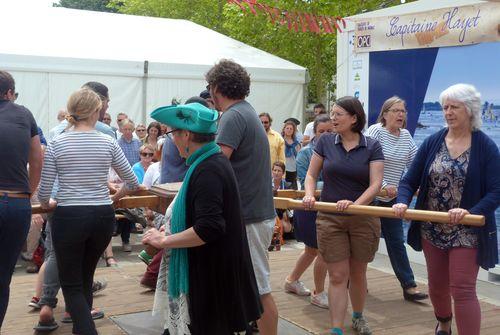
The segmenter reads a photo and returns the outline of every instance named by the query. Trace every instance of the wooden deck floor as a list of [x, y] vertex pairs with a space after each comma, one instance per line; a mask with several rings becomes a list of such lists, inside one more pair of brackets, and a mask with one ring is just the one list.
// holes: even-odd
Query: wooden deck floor
[[[401, 290], [395, 276], [370, 268], [368, 274], [369, 295], [365, 312], [374, 334], [386, 335], [395, 334], [422, 335], [432, 334], [435, 324], [432, 308], [429, 301], [419, 304], [405, 302], [402, 298]], [[120, 315], [150, 310], [152, 305], [153, 293], [145, 290], [138, 285], [140, 276], [144, 270], [144, 265], [140, 263], [129, 263], [117, 269], [99, 267], [95, 277], [108, 279], [108, 288], [95, 298], [94, 305], [104, 310], [107, 318], [95, 322], [101, 335], [126, 334], [107, 317], [115, 315]], [[283, 280], [293, 267], [300, 250], [288, 250], [270, 253], [273, 292], [281, 317], [315, 334], [327, 334], [329, 325], [328, 311], [311, 305], [307, 297], [300, 297], [283, 292]], [[19, 273], [14, 276], [12, 281], [10, 303], [2, 331], [3, 335], [22, 335], [33, 334], [32, 328], [37, 321], [38, 314], [31, 311], [27, 304], [33, 293], [35, 275], [27, 275]], [[500, 308], [482, 301], [482, 335], [500, 335]], [[71, 325], [60, 324], [60, 328], [50, 334], [56, 335], [71, 334]], [[310, 268], [304, 275], [303, 280], [308, 287], [312, 287], [312, 273]], [[56, 310], [56, 321], [60, 319], [63, 313], [63, 305], [61, 301]], [[348, 329], [346, 334], [354, 334]]]

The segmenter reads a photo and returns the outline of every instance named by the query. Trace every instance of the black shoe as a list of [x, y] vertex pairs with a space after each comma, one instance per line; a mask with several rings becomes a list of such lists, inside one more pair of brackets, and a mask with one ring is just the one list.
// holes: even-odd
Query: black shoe
[[403, 292], [404, 299], [408, 301], [418, 301], [423, 300], [428, 298], [428, 294], [420, 292], [414, 293], [413, 294], [409, 293], [404, 289]]
[[448, 332], [442, 330], [438, 331], [439, 323], [439, 321], [437, 325], [436, 324], [435, 335], [452, 335], [452, 331], [450, 326], [450, 331]]

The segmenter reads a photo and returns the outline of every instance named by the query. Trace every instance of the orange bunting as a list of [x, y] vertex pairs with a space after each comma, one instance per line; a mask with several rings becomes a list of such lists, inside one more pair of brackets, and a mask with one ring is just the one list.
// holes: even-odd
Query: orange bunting
[[[264, 13], [267, 17], [267, 14], [273, 24], [277, 23], [281, 25], [287, 25], [287, 28], [296, 32], [300, 31], [305, 32], [309, 31], [318, 34], [324, 33], [328, 34], [332, 34], [337, 31], [342, 32], [342, 28], [346, 29], [346, 22], [341, 16], [332, 17], [321, 15], [316, 15], [311, 13], [291, 12], [259, 3], [255, 0], [228, 0], [228, 3], [237, 5], [240, 9], [246, 12], [248, 8], [253, 15], [258, 15], [257, 10]], [[244, 6], [245, 3], [248, 7]]]

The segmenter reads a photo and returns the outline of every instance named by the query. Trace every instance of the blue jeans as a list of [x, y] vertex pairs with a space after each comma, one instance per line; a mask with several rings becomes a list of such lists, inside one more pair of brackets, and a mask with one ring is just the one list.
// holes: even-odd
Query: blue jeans
[[52, 214], [48, 214], [48, 221], [45, 229], [46, 235], [45, 244], [45, 271], [43, 280], [42, 293], [39, 303], [41, 306], [46, 305], [52, 308], [56, 307], [58, 301], [57, 296], [60, 288], [59, 277], [59, 273], [57, 267], [56, 257], [52, 241], [52, 236], [51, 227], [53, 219]]
[[[392, 267], [403, 289], [405, 289], [417, 286], [414, 279], [414, 275], [410, 265], [404, 242], [404, 233], [401, 219], [391, 218], [380, 218], [382, 234], [384, 238]], [[395, 200], [388, 202], [377, 201], [377, 205], [383, 207], [391, 207], [395, 204]]]
[[9, 298], [9, 287], [17, 259], [26, 240], [30, 226], [31, 216], [31, 204], [29, 198], [10, 198], [4, 195], [0, 195], [0, 330], [7, 310]]

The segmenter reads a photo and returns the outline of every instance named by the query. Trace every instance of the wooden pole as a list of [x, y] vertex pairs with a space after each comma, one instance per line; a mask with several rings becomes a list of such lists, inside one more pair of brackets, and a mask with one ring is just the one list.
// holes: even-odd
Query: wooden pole
[[[283, 189], [279, 189], [281, 190], [277, 190], [277, 196], [279, 197], [296, 199], [297, 198], [303, 198], [305, 195], [305, 191], [303, 190]], [[387, 195], [387, 190], [383, 189], [376, 195], [382, 197], [388, 196]], [[321, 192], [320, 190], [316, 190], [315, 193], [315, 199], [319, 199]]]
[[[396, 217], [392, 208], [371, 206], [351, 205], [342, 213], [351, 214], [362, 215], [379, 217], [396, 218]], [[449, 223], [449, 217], [447, 212], [442, 212], [419, 210], [408, 209], [405, 214], [404, 219], [411, 220], [425, 221], [441, 223]], [[304, 209], [302, 201], [287, 198], [275, 197], [274, 202], [276, 208], [285, 209]], [[473, 215], [469, 214], [462, 219], [460, 223], [461, 224], [480, 227], [485, 225], [485, 216], [477, 215]], [[316, 202], [312, 210], [333, 213], [340, 213], [337, 210], [336, 203], [320, 202]]]
[[[175, 192], [169, 191], [166, 192], [161, 190], [153, 190], [153, 192], [143, 191], [138, 192], [141, 196], [131, 196], [122, 198], [115, 206], [117, 208], [125, 208], [148, 207], [161, 213], [165, 212], [167, 206], [171, 202]], [[372, 206], [351, 205], [342, 213], [380, 217], [396, 218], [392, 208]], [[449, 223], [449, 217], [447, 212], [440, 212], [408, 209], [405, 214], [404, 218], [408, 220], [426, 221], [440, 223]], [[274, 204], [276, 208], [285, 209], [304, 209], [303, 205], [301, 200], [296, 200], [286, 197], [274, 197]], [[485, 225], [485, 216], [468, 214], [462, 219], [460, 224], [480, 227]], [[338, 213], [336, 203], [320, 202], [316, 202], [313, 210], [334, 213]], [[39, 205], [32, 205], [32, 214], [47, 213], [51, 211], [42, 209]], [[283, 190], [288, 193], [280, 193], [281, 189], [278, 194], [297, 197], [300, 197], [300, 192], [292, 190]], [[154, 196], [152, 193], [160, 194]], [[292, 192], [299, 192], [299, 193], [290, 193]]]

